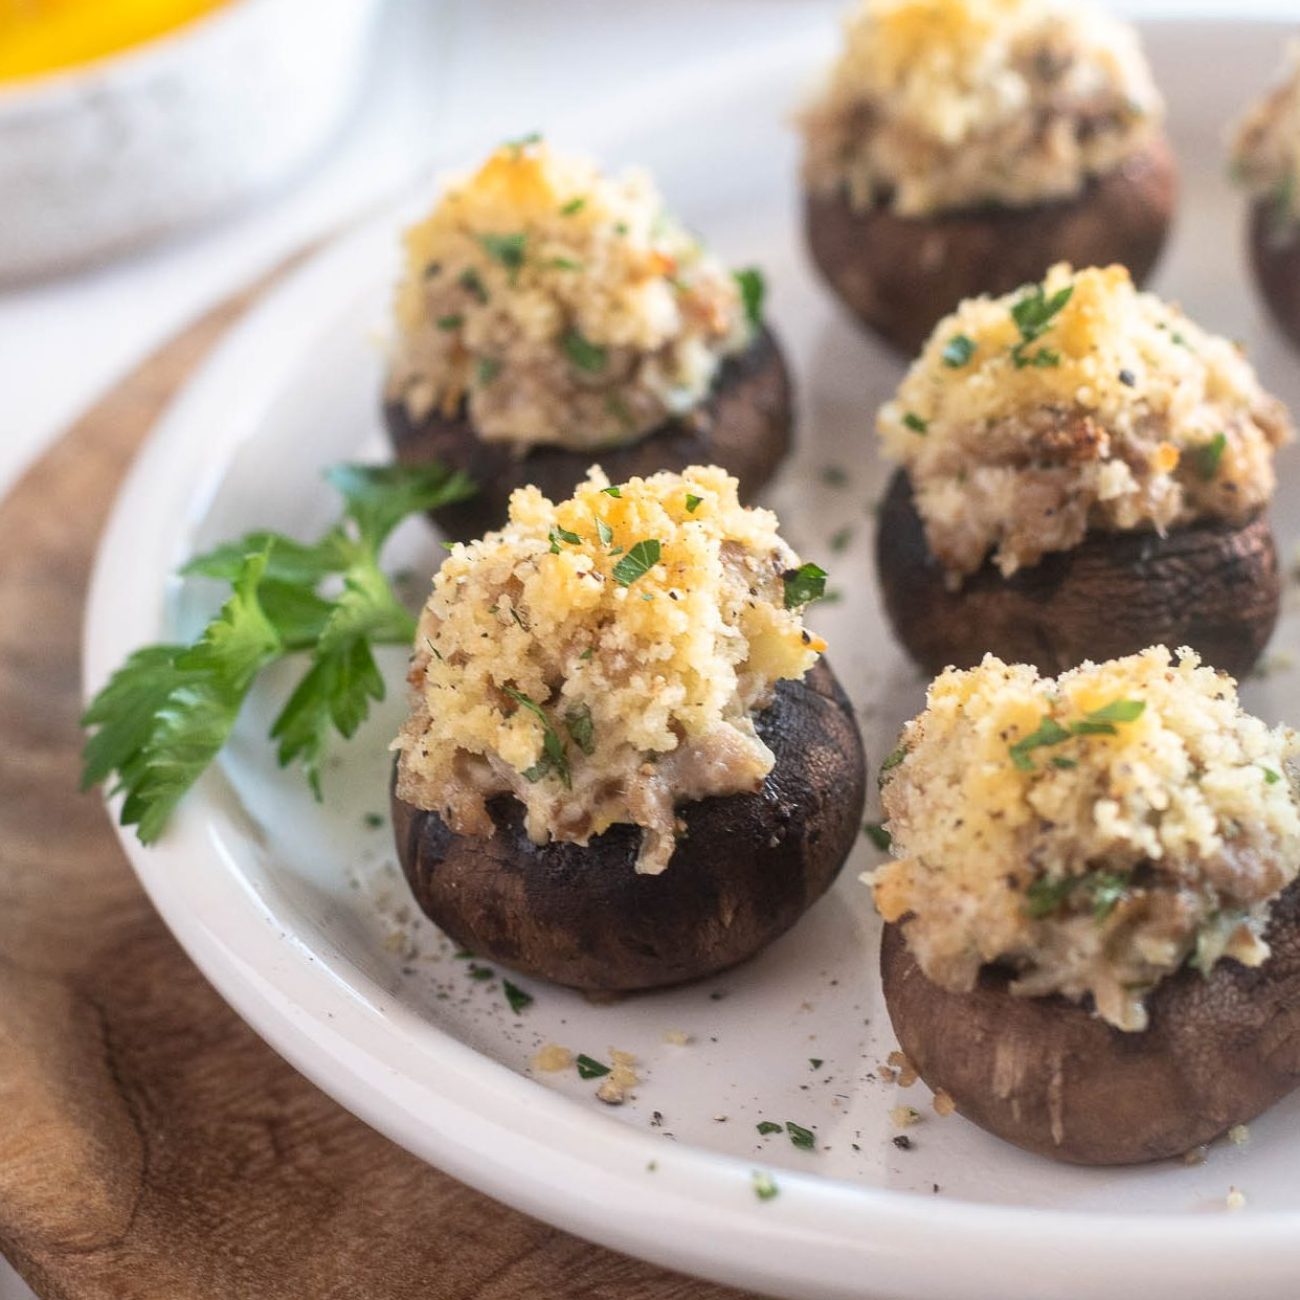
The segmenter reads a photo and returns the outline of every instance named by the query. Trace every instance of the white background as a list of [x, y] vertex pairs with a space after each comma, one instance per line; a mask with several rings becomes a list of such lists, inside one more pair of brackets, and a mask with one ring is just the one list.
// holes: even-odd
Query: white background
[[[840, 0], [390, 0], [376, 40], [372, 74], [350, 126], [311, 172], [230, 220], [99, 270], [0, 295], [0, 492], [90, 402], [143, 355], [195, 316], [310, 238], [329, 232], [431, 174], [443, 159], [465, 159], [499, 139], [564, 125], [562, 144], [581, 147], [584, 121], [594, 120], [601, 100], [674, 67], [828, 22], [844, 7]], [[1143, 13], [1223, 12], [1224, 0], [1146, 0]], [[30, 1296], [0, 1261], [0, 1300]], [[1276, 0], [1278, 15], [1298, 12], [1292, 0]]]

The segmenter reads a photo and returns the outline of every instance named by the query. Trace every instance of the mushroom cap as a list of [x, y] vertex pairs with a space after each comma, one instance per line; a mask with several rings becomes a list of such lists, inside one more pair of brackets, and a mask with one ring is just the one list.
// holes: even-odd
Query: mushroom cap
[[1300, 349], [1300, 220], [1288, 227], [1283, 223], [1280, 229], [1276, 201], [1270, 197], [1256, 200], [1251, 213], [1249, 242], [1256, 283], [1275, 322], [1294, 345]]

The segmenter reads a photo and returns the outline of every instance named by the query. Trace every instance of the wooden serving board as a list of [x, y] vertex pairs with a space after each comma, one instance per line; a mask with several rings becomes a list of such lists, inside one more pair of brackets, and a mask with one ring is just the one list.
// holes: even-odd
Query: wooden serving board
[[22, 480], [0, 511], [0, 1248], [41, 1296], [56, 1300], [550, 1300], [738, 1300], [738, 1292], [665, 1273], [583, 1242], [506, 1209], [418, 1161], [358, 1121], [298, 1075], [233, 1014], [184, 955], [147, 902], [116, 842], [98, 794], [78, 795], [81, 613], [95, 546], [124, 471], [162, 407], [266, 283], [215, 310], [144, 363], [80, 421]]

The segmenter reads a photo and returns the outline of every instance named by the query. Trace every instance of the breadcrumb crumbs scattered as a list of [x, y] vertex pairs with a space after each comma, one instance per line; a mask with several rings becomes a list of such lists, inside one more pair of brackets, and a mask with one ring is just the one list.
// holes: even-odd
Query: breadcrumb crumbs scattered
[[664, 1042], [675, 1045], [682, 1046], [688, 1045], [692, 1040], [692, 1036], [688, 1033], [682, 1030], [676, 1029], [665, 1031], [662, 1037]]
[[945, 1090], [941, 1089], [933, 1095], [933, 1108], [940, 1117], [946, 1117], [952, 1114], [956, 1109], [954, 1100]]
[[636, 1063], [635, 1056], [628, 1052], [611, 1049], [610, 1054], [613, 1064], [610, 1072], [604, 1079], [596, 1091], [597, 1098], [608, 1105], [622, 1105], [631, 1094], [631, 1090], [641, 1081], [633, 1068]]
[[922, 1117], [919, 1111], [913, 1107], [907, 1106], [898, 1106], [891, 1109], [890, 1114], [890, 1120], [897, 1128], [908, 1128], [922, 1121]]
[[1250, 1132], [1248, 1126], [1244, 1124], [1239, 1124], [1229, 1129], [1227, 1136], [1232, 1143], [1237, 1146], [1242, 1146], [1248, 1143], [1250, 1139]]
[[530, 1064], [534, 1070], [547, 1073], [564, 1071], [573, 1067], [575, 1063], [575, 1056], [569, 1049], [553, 1043], [544, 1045], [532, 1056]]
[[895, 1050], [888, 1055], [888, 1064], [897, 1070], [896, 1081], [898, 1086], [904, 1088], [910, 1087], [917, 1081], [918, 1077], [916, 1070], [905, 1053], [900, 1050]]
[[1226, 1206], [1229, 1211], [1236, 1211], [1244, 1208], [1247, 1202], [1244, 1193], [1239, 1189], [1234, 1186], [1230, 1187], [1226, 1199]]

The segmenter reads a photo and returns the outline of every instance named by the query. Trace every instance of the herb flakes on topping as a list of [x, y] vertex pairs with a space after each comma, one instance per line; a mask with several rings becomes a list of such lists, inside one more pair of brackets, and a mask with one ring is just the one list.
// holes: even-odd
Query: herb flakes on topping
[[1071, 299], [1074, 292], [1073, 283], [1064, 287], [1048, 299], [1042, 283], [1028, 287], [1012, 306], [1011, 313], [1021, 337], [1011, 351], [1012, 360], [1017, 369], [1028, 367], [1052, 367], [1060, 365], [1060, 354], [1053, 349], [1041, 348], [1030, 356], [1025, 350], [1050, 329], [1055, 318]]
[[533, 995], [521, 989], [509, 980], [503, 978], [502, 982], [503, 992], [512, 1011], [517, 1015], [521, 1013], [535, 1001]]
[[755, 1194], [760, 1201], [767, 1201], [776, 1197], [779, 1193], [779, 1188], [770, 1173], [756, 1170], [752, 1172], [751, 1178]]
[[792, 1121], [787, 1121], [785, 1126], [791, 1142], [797, 1148], [810, 1151], [815, 1149], [815, 1135], [813, 1131]]
[[481, 357], [478, 361], [476, 369], [476, 378], [480, 386], [488, 386], [497, 378], [503, 367], [503, 363], [498, 359], [491, 357]]
[[505, 141], [502, 147], [517, 155], [529, 146], [540, 143], [542, 139], [541, 133], [535, 131], [514, 139]]
[[622, 494], [621, 488], [617, 486], [609, 486], [601, 489], [602, 493], [616, 499], [621, 498]]
[[1277, 771], [1263, 766], [1262, 770], [1264, 774], [1266, 783], [1270, 785], [1276, 784], [1282, 780], [1281, 776]]
[[548, 269], [574, 271], [578, 271], [582, 270], [582, 263], [571, 258], [560, 256], [549, 259], [545, 264]]
[[1210, 482], [1217, 476], [1227, 444], [1226, 433], [1218, 432], [1207, 442], [1192, 449], [1189, 454], [1196, 471], [1202, 481]]
[[661, 553], [661, 542], [655, 538], [636, 542], [622, 557], [614, 567], [612, 574], [614, 579], [620, 586], [627, 587], [646, 573], [659, 562]]
[[510, 686], [502, 686], [503, 692], [518, 704], [533, 714], [543, 724], [543, 754], [536, 764], [521, 774], [530, 782], [535, 782], [554, 772], [567, 788], [571, 788], [571, 776], [563, 742], [542, 707], [524, 693]]
[[906, 427], [919, 435], [923, 436], [928, 434], [929, 422], [913, 412], [909, 411], [903, 415], [903, 423]]
[[580, 212], [586, 207], [587, 199], [583, 196], [578, 196], [565, 203], [559, 210], [561, 215], [568, 216], [574, 215]]
[[1030, 754], [1033, 749], [1059, 744], [1070, 739], [1072, 733], [1048, 715], [1043, 715], [1037, 729], [1008, 746], [1013, 764], [1019, 771], [1034, 771], [1034, 764]]
[[581, 537], [577, 534], [561, 527], [557, 527], [550, 530], [548, 536], [551, 554], [560, 554], [560, 542], [572, 545], [580, 545], [582, 541]]
[[598, 537], [601, 544], [605, 546], [609, 546], [613, 539], [613, 529], [602, 518], [597, 518], [596, 522]]
[[593, 1058], [584, 1054], [579, 1054], [575, 1060], [577, 1071], [581, 1079], [591, 1079], [605, 1076], [610, 1073], [610, 1067], [606, 1066]]
[[746, 268], [732, 273], [739, 288], [742, 303], [747, 321], [753, 330], [757, 330], [762, 326], [763, 308], [766, 290], [765, 280], [761, 271], [756, 268]]
[[827, 572], [817, 565], [808, 561], [796, 569], [787, 570], [781, 574], [784, 587], [784, 605], [786, 609], [799, 608], [824, 597]]
[[962, 333], [952, 337], [944, 347], [941, 356], [943, 364], [949, 368], [957, 369], [963, 367], [970, 362], [977, 349], [976, 343], [970, 338]]
[[766, 1120], [759, 1122], [756, 1126], [757, 1132], [761, 1135], [765, 1136], [782, 1132], [783, 1128], [782, 1123]]
[[437, 329], [447, 332], [459, 329], [464, 323], [464, 316], [459, 314], [440, 316], [436, 321]]
[[571, 329], [563, 338], [562, 346], [568, 359], [579, 369], [587, 373], [600, 373], [607, 365], [607, 353], [606, 349], [589, 341], [577, 329]]
[[701, 503], [702, 498], [696, 494], [687, 493], [685, 501], [687, 513], [693, 513]]
[[565, 712], [565, 726], [571, 738], [584, 755], [590, 756], [595, 750], [594, 725], [589, 706], [584, 703]]
[[814, 1072], [820, 1069], [824, 1063], [824, 1058], [809, 1058], [810, 1067]]
[[489, 294], [480, 276], [475, 268], [469, 266], [459, 275], [458, 284], [481, 304], [486, 304], [489, 300]]
[[477, 236], [478, 243], [490, 257], [508, 270], [513, 277], [526, 261], [527, 235], [524, 231], [507, 234], [484, 234]]

